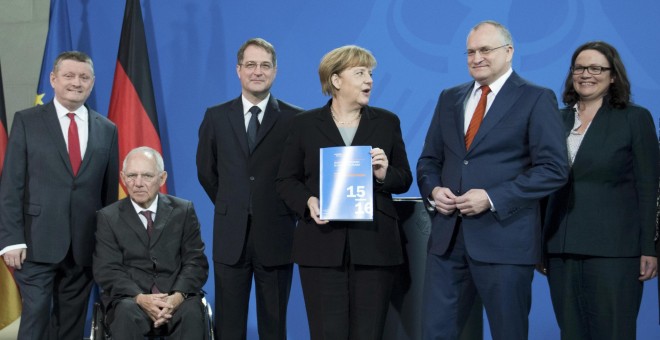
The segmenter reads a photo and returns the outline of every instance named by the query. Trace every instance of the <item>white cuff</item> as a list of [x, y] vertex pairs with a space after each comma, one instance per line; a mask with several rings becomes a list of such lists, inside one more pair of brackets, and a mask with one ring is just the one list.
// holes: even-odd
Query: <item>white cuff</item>
[[0, 252], [0, 256], [4, 255], [6, 252], [17, 249], [25, 249], [27, 248], [26, 244], [18, 244], [14, 245], [8, 246], [1, 250]]

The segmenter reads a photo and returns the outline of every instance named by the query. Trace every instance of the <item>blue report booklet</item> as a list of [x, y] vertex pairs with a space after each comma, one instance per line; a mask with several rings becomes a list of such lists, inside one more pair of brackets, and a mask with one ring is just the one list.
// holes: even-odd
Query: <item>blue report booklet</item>
[[324, 220], [347, 221], [373, 221], [373, 176], [370, 150], [371, 146], [346, 146], [344, 147], [320, 148], [320, 219]]

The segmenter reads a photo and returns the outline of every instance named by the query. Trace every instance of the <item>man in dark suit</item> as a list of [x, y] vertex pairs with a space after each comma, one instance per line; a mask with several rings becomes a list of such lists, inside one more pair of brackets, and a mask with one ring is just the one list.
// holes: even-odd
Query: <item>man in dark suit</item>
[[286, 314], [292, 276], [291, 248], [295, 221], [293, 213], [287, 209], [275, 189], [275, 181], [290, 120], [301, 109], [274, 98], [269, 92], [277, 70], [275, 50], [271, 44], [259, 37], [244, 43], [238, 51], [237, 73], [242, 85], [242, 95], [236, 99], [208, 109], [199, 130], [199, 143], [197, 153], [198, 179], [215, 206], [213, 254], [215, 278], [215, 318], [218, 337], [230, 339], [245, 339], [246, 335], [249, 298], [253, 275], [256, 283], [258, 330], [261, 339], [286, 339]]
[[95, 214], [97, 210], [117, 199], [118, 182], [117, 173], [118, 163], [117, 130], [114, 124], [84, 104], [94, 86], [94, 73], [92, 60], [84, 53], [74, 51], [61, 53], [55, 61], [49, 80], [56, 96], [52, 102], [15, 113], [0, 186], [0, 253], [7, 265], [16, 269], [14, 273], [23, 301], [23, 306], [18, 339], [44, 339], [48, 334], [55, 339], [79, 339], [83, 337], [88, 299], [92, 283], [91, 257], [94, 248]]
[[457, 339], [476, 295], [482, 298], [494, 339], [526, 339], [528, 332], [528, 315], [531, 305], [531, 284], [535, 264], [541, 260], [541, 233], [539, 200], [562, 186], [567, 181], [568, 167], [564, 133], [554, 93], [550, 90], [529, 83], [512, 71], [511, 65], [514, 49], [510, 33], [499, 23], [487, 21], [475, 26], [470, 32], [467, 42], [468, 69], [474, 81], [444, 90], [440, 96], [417, 167], [418, 183], [422, 195], [426, 198], [433, 213], [425, 280], [423, 332], [425, 339]]
[[104, 305], [108, 311], [107, 320], [113, 339], [143, 339], [144, 335], [157, 328], [165, 329], [161, 332], [168, 334], [170, 339], [203, 339], [205, 330], [200, 292], [208, 276], [208, 262], [204, 252], [204, 244], [201, 238], [199, 223], [191, 202], [172, 196], [158, 193], [161, 186], [165, 184], [167, 176], [161, 155], [154, 149], [147, 147], [139, 147], [129, 152], [124, 161], [121, 177], [128, 192], [128, 197], [99, 211], [93, 262], [94, 277], [103, 290]]

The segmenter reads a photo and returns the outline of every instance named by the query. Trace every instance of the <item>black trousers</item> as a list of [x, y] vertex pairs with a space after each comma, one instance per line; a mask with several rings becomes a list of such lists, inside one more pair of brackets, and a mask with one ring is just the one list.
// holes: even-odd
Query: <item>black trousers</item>
[[242, 256], [236, 264], [230, 265], [214, 262], [215, 293], [215, 317], [216, 337], [221, 340], [228, 339], [234, 340], [246, 339], [249, 301], [253, 277], [255, 284], [257, 316], [259, 339], [266, 340], [273, 340], [286, 339], [286, 317], [291, 285], [293, 269], [293, 263], [279, 266], [265, 266], [256, 255], [252, 240], [249, 226]]
[[578, 339], [582, 340], [635, 339], [637, 320], [642, 298], [643, 284], [639, 279], [640, 257], [622, 258], [607, 258], [565, 254], [563, 255], [550, 255], [548, 259], [547, 273], [553, 307], [561, 332], [561, 338], [567, 340]]
[[393, 285], [394, 276], [398, 273], [399, 266], [378, 266], [356, 265], [350, 263], [340, 267], [319, 267], [299, 266], [301, 281], [310, 331], [311, 339], [338, 340], [347, 339], [366, 340], [371, 339], [378, 340], [382, 338]]
[[22, 268], [13, 272], [23, 300], [21, 319], [19, 328], [18, 339], [25, 340], [41, 340], [45, 339], [68, 340], [79, 340], [83, 338], [90, 291], [93, 283], [93, 277], [91, 267], [82, 267], [76, 264], [70, 249], [66, 256], [61, 262], [53, 264], [25, 261]]

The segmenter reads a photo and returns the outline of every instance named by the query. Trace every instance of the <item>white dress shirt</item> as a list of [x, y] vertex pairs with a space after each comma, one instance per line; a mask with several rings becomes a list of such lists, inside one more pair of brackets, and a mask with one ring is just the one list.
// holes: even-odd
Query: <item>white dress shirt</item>
[[156, 195], [155, 199], [149, 207], [145, 209], [140, 206], [131, 199], [131, 202], [142, 223], [146, 231], [147, 225], [147, 221], [146, 217], [142, 214], [139, 213], [146, 210], [147, 210], [151, 212], [152, 216], [152, 222], [155, 221], [158, 202], [158, 195]]
[[242, 99], [244, 114], [244, 121], [246, 132], [248, 127], [251, 115], [250, 110], [252, 106], [258, 106], [261, 110], [258, 115], [258, 119], [260, 124], [262, 122], [266, 107], [270, 97], [270, 92], [265, 99], [257, 104], [253, 104], [242, 95]]

